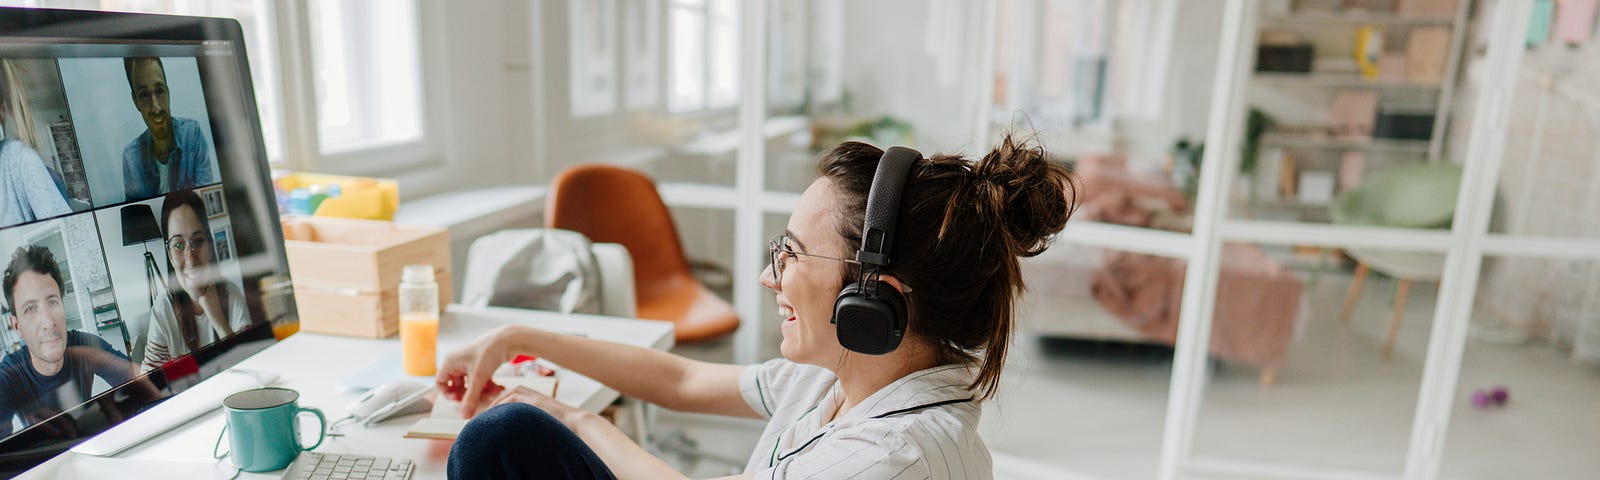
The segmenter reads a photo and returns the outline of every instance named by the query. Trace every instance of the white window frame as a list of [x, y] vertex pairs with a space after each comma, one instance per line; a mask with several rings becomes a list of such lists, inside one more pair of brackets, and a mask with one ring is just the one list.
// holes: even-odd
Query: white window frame
[[441, 20], [447, 14], [444, 3], [414, 0], [416, 9], [421, 100], [421, 131], [419, 137], [411, 140], [329, 153], [322, 153], [318, 120], [315, 70], [311, 39], [310, 2], [319, 0], [285, 0], [272, 2], [274, 16], [279, 20], [276, 40], [283, 91], [281, 95], [284, 127], [284, 158], [274, 164], [286, 168], [336, 174], [391, 177], [406, 176], [409, 185], [428, 189], [428, 185], [415, 185], [435, 181], [436, 175], [406, 175], [420, 171], [438, 169], [447, 165], [449, 94], [446, 68], [438, 68], [445, 56], [444, 34]]
[[666, 0], [667, 4], [662, 18], [669, 33], [666, 51], [669, 60], [666, 66], [667, 89], [665, 93], [667, 110], [674, 115], [708, 115], [734, 112], [740, 105], [740, 99], [748, 90], [747, 82], [741, 76], [743, 58], [739, 55], [738, 39], [743, 38], [743, 31], [747, 29], [742, 19], [744, 11], [754, 7], [748, 2], [730, 2], [735, 9], [728, 26], [733, 29], [734, 47], [732, 58], [739, 63], [735, 66], [732, 90], [725, 98], [717, 96], [713, 88], [712, 58], [717, 46], [715, 35], [717, 31], [712, 20], [713, 6], [718, 0], [701, 0], [696, 13], [701, 19], [701, 62], [698, 82], [701, 88], [701, 98], [693, 104], [684, 104], [673, 96], [679, 81], [674, 70], [678, 63], [674, 42], [678, 27], [674, 19], [679, 9], [694, 9], [683, 4], [690, 0]]

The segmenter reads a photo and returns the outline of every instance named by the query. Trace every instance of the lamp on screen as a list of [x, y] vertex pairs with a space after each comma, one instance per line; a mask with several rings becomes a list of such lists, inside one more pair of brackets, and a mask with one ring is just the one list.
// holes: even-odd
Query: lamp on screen
[[152, 312], [157, 297], [165, 292], [165, 281], [158, 264], [148, 247], [148, 242], [163, 239], [150, 204], [130, 204], [120, 209], [123, 246], [143, 245], [144, 249], [144, 257], [147, 291], [147, 301]]

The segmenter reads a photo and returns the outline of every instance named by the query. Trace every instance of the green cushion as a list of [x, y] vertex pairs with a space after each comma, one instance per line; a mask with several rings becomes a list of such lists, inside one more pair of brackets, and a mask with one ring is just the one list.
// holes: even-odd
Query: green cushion
[[1400, 165], [1386, 169], [1371, 176], [1356, 188], [1340, 196], [1333, 206], [1331, 213], [1335, 223], [1360, 224], [1406, 228], [1449, 228], [1460, 187], [1462, 168], [1457, 165], [1445, 163]]

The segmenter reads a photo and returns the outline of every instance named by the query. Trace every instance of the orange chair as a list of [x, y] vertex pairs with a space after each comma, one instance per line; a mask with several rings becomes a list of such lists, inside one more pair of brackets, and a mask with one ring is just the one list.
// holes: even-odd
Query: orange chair
[[560, 172], [552, 182], [545, 214], [545, 226], [581, 232], [595, 243], [619, 243], [626, 247], [633, 261], [638, 318], [673, 321], [677, 343], [691, 343], [717, 339], [736, 330], [740, 323], [734, 307], [704, 287], [692, 274], [671, 216], [649, 177], [635, 170], [600, 164], [579, 164]]

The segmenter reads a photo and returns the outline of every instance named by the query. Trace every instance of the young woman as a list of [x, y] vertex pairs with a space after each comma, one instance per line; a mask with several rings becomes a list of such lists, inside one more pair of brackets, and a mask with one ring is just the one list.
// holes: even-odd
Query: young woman
[[67, 214], [72, 212], [65, 196], [34, 146], [37, 139], [32, 125], [27, 93], [16, 60], [0, 59], [0, 227], [4, 227]]
[[992, 462], [977, 429], [982, 402], [995, 395], [1013, 328], [1013, 299], [1022, 289], [1018, 258], [1042, 253], [1071, 214], [1077, 198], [1067, 169], [1047, 160], [1043, 150], [1008, 138], [976, 163], [950, 155], [915, 160], [900, 200], [890, 260], [879, 278], [905, 295], [909, 322], [902, 343], [887, 354], [867, 355], [843, 348], [831, 319], [840, 290], [861, 276], [861, 264], [852, 259], [860, 247], [868, 195], [882, 150], [850, 141], [827, 151], [821, 158], [818, 178], [802, 195], [783, 234], [769, 244], [772, 262], [759, 281], [776, 294], [784, 358], [749, 366], [702, 363], [655, 350], [624, 346], [524, 327], [502, 327], [446, 357], [436, 381], [446, 396], [463, 401], [464, 415], [476, 414], [453, 446], [449, 466], [451, 478], [684, 478], [603, 419], [530, 391], [504, 391], [486, 380], [497, 366], [519, 352], [544, 357], [632, 396], [674, 410], [759, 418], [769, 420], [741, 478], [934, 479], [991, 478]]
[[204, 202], [191, 190], [180, 190], [165, 195], [162, 207], [161, 224], [167, 246], [170, 302], [159, 303], [150, 323], [143, 365], [145, 370], [156, 368], [173, 359], [187, 354], [249, 326], [252, 320], [241, 289], [223, 278], [216, 266], [212, 232], [206, 219]]

